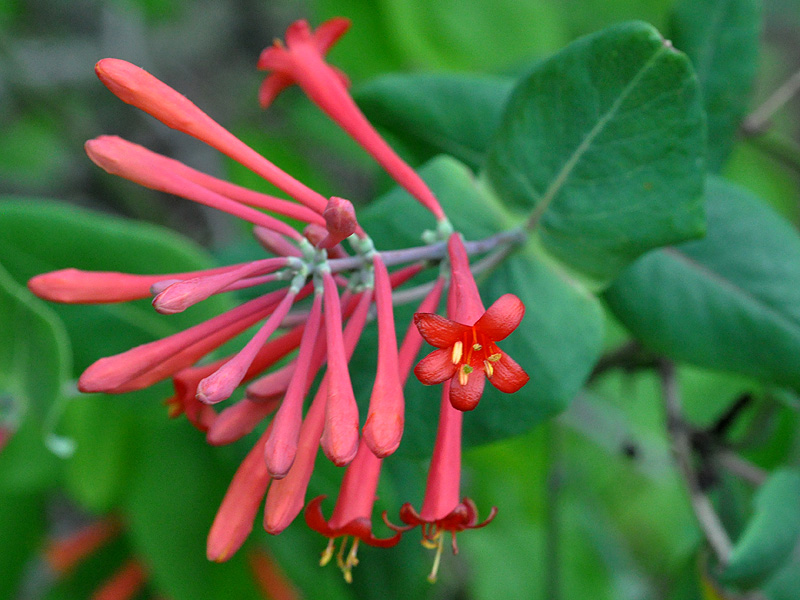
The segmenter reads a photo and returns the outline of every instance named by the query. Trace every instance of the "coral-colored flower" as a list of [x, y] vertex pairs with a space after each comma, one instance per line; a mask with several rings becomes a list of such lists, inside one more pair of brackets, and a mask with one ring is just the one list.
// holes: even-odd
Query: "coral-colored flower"
[[[400, 541], [401, 531], [387, 538], [379, 538], [373, 535], [371, 517], [382, 463], [382, 459], [375, 456], [362, 437], [356, 457], [350, 464], [345, 473], [338, 498], [331, 519], [325, 520], [320, 507], [326, 496], [320, 496], [312, 500], [305, 509], [305, 519], [309, 527], [330, 539], [329, 543], [319, 563], [323, 566], [328, 563], [334, 554], [334, 542], [336, 538], [343, 537], [341, 549], [337, 557], [337, 563], [348, 583], [352, 582], [352, 568], [358, 564], [357, 553], [360, 541], [370, 545], [386, 548], [396, 545]], [[349, 537], [354, 538], [350, 550], [345, 557], [345, 550]]]
[[428, 578], [431, 583], [435, 582], [444, 546], [445, 533], [449, 532], [451, 536], [451, 546], [454, 554], [458, 553], [456, 534], [467, 529], [481, 528], [489, 524], [496, 514], [494, 506], [486, 520], [479, 523], [477, 510], [473, 501], [468, 498], [460, 499], [461, 452], [461, 438], [463, 418], [463, 412], [452, 407], [449, 397], [451, 382], [445, 381], [443, 388], [439, 422], [436, 441], [428, 473], [425, 495], [419, 514], [409, 502], [400, 508], [400, 519], [406, 526], [394, 526], [387, 521], [388, 525], [399, 532], [406, 531], [419, 525], [422, 529], [422, 545], [436, 550], [433, 566]]
[[[421, 360], [415, 368], [415, 374], [423, 384], [432, 385], [451, 380], [449, 399], [454, 407], [462, 411], [475, 409], [480, 399], [486, 378], [497, 389], [506, 393], [516, 392], [528, 382], [529, 376], [508, 354], [501, 351], [496, 342], [504, 339], [518, 327], [524, 315], [524, 305], [514, 294], [506, 294], [501, 297], [472, 324], [458, 322], [433, 313], [415, 313], [414, 321], [424, 339], [437, 349]], [[451, 258], [453, 266], [454, 285], [459, 285], [459, 280], [467, 276], [472, 279], [463, 246], [456, 235], [451, 240]], [[462, 296], [474, 296], [471, 291], [472, 285], [462, 286], [471, 292]], [[472, 298], [473, 304], [481, 302]]]
[[278, 40], [262, 52], [257, 68], [273, 72], [264, 81], [259, 92], [259, 101], [265, 109], [283, 89], [294, 84], [298, 85], [314, 103], [366, 150], [388, 173], [440, 221], [446, 218], [437, 199], [415, 171], [397, 155], [373, 127], [358, 107], [348, 91], [349, 82], [345, 74], [325, 62], [325, 55], [351, 25], [348, 19], [334, 18], [320, 25], [314, 32], [305, 20], [296, 21], [287, 29], [285, 46]]

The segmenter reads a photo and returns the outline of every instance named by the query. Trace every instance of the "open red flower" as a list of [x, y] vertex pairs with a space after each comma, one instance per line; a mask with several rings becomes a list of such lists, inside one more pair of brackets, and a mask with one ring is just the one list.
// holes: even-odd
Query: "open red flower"
[[522, 301], [512, 293], [501, 296], [473, 325], [466, 325], [432, 313], [418, 313], [414, 315], [414, 321], [422, 337], [430, 344], [438, 349], [421, 360], [415, 368], [415, 375], [425, 385], [435, 385], [451, 379], [450, 399], [452, 406], [462, 411], [475, 409], [480, 399], [486, 377], [496, 389], [506, 393], [516, 392], [529, 381], [529, 376], [510, 356], [499, 349], [496, 342], [505, 338], [520, 324], [525, 310]]

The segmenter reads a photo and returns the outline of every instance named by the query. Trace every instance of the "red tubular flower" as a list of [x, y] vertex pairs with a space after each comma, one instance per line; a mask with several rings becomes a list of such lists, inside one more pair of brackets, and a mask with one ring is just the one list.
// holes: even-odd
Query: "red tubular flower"
[[207, 543], [207, 556], [209, 560], [220, 562], [227, 561], [241, 546], [251, 532], [255, 518], [270, 481], [270, 477], [264, 459], [264, 446], [271, 432], [272, 424], [265, 431], [239, 466], [220, 506], [210, 530]]
[[[460, 239], [455, 233], [450, 239], [449, 245], [453, 278], [453, 285], [460, 288], [463, 305], [460, 309], [463, 322], [454, 321], [433, 313], [415, 313], [414, 321], [424, 339], [438, 349], [421, 360], [415, 368], [415, 374], [423, 384], [432, 385], [451, 380], [449, 397], [453, 407], [464, 412], [476, 408], [482, 394], [485, 378], [497, 389], [506, 393], [517, 392], [530, 378], [520, 366], [497, 346], [496, 342], [506, 338], [520, 323], [524, 314], [524, 306], [517, 296], [507, 294], [498, 299], [489, 309], [484, 312], [469, 268], [468, 260]], [[484, 313], [478, 318], [473, 318], [479, 311]]]
[[[302, 510], [305, 502], [305, 495], [313, 469], [325, 422], [328, 380], [331, 373], [330, 368], [322, 381], [301, 426], [296, 456], [291, 468], [285, 478], [274, 481], [268, 492], [264, 514], [264, 527], [267, 532], [275, 535], [283, 531]], [[350, 358], [366, 323], [370, 304], [369, 294], [362, 294], [356, 307], [345, 328], [343, 336], [346, 360]]]
[[400, 444], [404, 426], [404, 401], [403, 388], [398, 367], [398, 354], [393, 311], [391, 285], [387, 269], [377, 253], [373, 259], [378, 327], [378, 366], [363, 433], [364, 440], [374, 454], [379, 458], [383, 458], [393, 453]]
[[122, 100], [146, 112], [168, 126], [188, 134], [201, 140], [258, 174], [295, 199], [320, 214], [328, 204], [326, 199], [284, 172], [231, 134], [185, 97], [139, 67], [120, 59], [103, 59], [97, 63], [95, 70], [99, 78], [108, 89]]
[[[320, 496], [312, 500], [305, 509], [305, 519], [308, 527], [331, 539], [321, 558], [320, 565], [325, 566], [333, 556], [335, 538], [343, 537], [341, 549], [337, 557], [337, 563], [348, 583], [352, 583], [352, 568], [358, 564], [357, 553], [359, 542], [384, 548], [392, 547], [398, 543], [402, 532], [398, 532], [387, 538], [376, 538], [372, 532], [372, 524], [371, 519], [381, 467], [382, 460], [375, 456], [362, 438], [356, 456], [347, 468], [341, 486], [339, 495], [331, 518], [326, 521], [320, 507], [326, 496]], [[352, 535], [353, 541], [351, 548], [345, 557], [346, 544]]]
[[[462, 426], [464, 413], [452, 406], [452, 380], [444, 379], [437, 436], [429, 469], [422, 509], [418, 514], [410, 503], [401, 506], [400, 517], [406, 527], [389, 526], [399, 531], [405, 531], [418, 525], [422, 526], [423, 546], [437, 549], [433, 566], [428, 578], [431, 583], [435, 582], [444, 545], [444, 532], [450, 532], [453, 552], [457, 554], [456, 534], [461, 531], [486, 526], [494, 517], [497, 511], [494, 507], [485, 522], [478, 523], [477, 511], [473, 502], [467, 498], [460, 501], [461, 447]], [[471, 272], [453, 268], [447, 306], [448, 314], [460, 319], [468, 320], [483, 309]], [[450, 242], [451, 262], [453, 254], [463, 247], [459, 238], [452, 236]]]
[[359, 416], [347, 365], [347, 356], [343, 338], [340, 303], [335, 282], [331, 274], [326, 272], [323, 276], [325, 311], [325, 326], [328, 362], [327, 397], [325, 423], [321, 441], [322, 447], [327, 457], [338, 466], [346, 465], [354, 458], [358, 448], [359, 432]]
[[273, 72], [264, 80], [259, 93], [259, 101], [265, 109], [283, 89], [295, 83], [299, 85], [310, 99], [369, 153], [391, 176], [435, 216], [440, 221], [446, 218], [437, 199], [416, 172], [395, 153], [364, 116], [349, 93], [347, 78], [339, 71], [326, 63], [325, 56], [328, 51], [349, 28], [349, 19], [335, 18], [321, 24], [314, 33], [305, 20], [295, 21], [286, 31], [286, 47], [279, 40], [262, 52], [258, 64], [259, 69]]

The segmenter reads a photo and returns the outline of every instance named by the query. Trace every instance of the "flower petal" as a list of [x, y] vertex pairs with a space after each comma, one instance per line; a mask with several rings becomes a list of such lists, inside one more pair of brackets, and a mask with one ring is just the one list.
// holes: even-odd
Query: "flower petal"
[[433, 385], [441, 383], [451, 378], [456, 373], [457, 365], [452, 362], [452, 353], [450, 348], [444, 348], [435, 351], [429, 354], [416, 365], [414, 372], [418, 379], [425, 385]]
[[485, 378], [484, 370], [475, 370], [468, 375], [466, 385], [461, 385], [458, 374], [452, 377], [449, 397], [452, 406], [456, 409], [462, 411], [469, 411], [474, 409], [479, 402], [484, 388]]
[[489, 380], [494, 387], [504, 393], [513, 393], [517, 391], [527, 383], [530, 379], [526, 372], [507, 354], [503, 353], [501, 358], [497, 361], [493, 363], [493, 373]]
[[448, 348], [461, 339], [468, 332], [470, 328], [462, 324], [456, 322], [434, 313], [416, 313], [414, 316], [414, 322], [423, 338], [431, 345], [438, 348]]
[[505, 294], [495, 301], [475, 324], [475, 328], [493, 341], [498, 341], [507, 337], [512, 331], [518, 327], [524, 315], [525, 307], [521, 300], [513, 294]]

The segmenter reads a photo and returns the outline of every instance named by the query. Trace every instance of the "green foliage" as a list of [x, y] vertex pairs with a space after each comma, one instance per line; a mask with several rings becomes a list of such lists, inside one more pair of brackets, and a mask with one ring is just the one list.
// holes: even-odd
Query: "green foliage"
[[50, 309], [26, 290], [15, 283], [0, 264], [0, 329], [3, 333], [0, 348], [0, 426], [14, 434], [0, 455], [0, 491], [20, 493], [43, 489], [52, 485], [55, 458], [46, 447], [52, 433], [49, 429], [55, 416], [70, 367], [69, 342], [61, 324]]
[[[40, 273], [70, 267], [87, 270], [110, 271], [132, 273], [166, 273], [196, 270], [211, 267], [210, 258], [195, 245], [165, 228], [113, 218], [58, 203], [31, 199], [7, 199], [0, 206], [0, 229], [8, 233], [0, 239], [0, 255], [6, 268], [17, 281], [23, 282]], [[215, 297], [185, 312], [167, 317], [156, 314], [147, 299], [130, 303], [86, 306], [74, 305], [53, 305], [53, 309], [63, 320], [72, 341], [75, 375], [100, 357], [121, 352], [129, 348], [175, 332], [219, 313], [227, 306], [225, 300]]]
[[[482, 443], [520, 433], [562, 410], [580, 387], [600, 352], [603, 331], [601, 310], [597, 299], [562, 270], [545, 261], [529, 245], [517, 251], [497, 268], [478, 277], [487, 306], [510, 288], [526, 303], [526, 315], [521, 328], [500, 345], [513, 357], [524, 357], [532, 380], [519, 394], [503, 395], [487, 385], [486, 397], [478, 409], [479, 418], [465, 420], [464, 440], [467, 445]], [[457, 231], [462, 232], [467, 240], [483, 238], [507, 228], [512, 219], [496, 199], [479, 186], [467, 168], [453, 159], [442, 157], [433, 160], [419, 171], [437, 195]], [[425, 210], [404, 191], [398, 189], [373, 203], [361, 218], [363, 225], [376, 240], [387, 240], [397, 247], [417, 245], [420, 225], [430, 219]], [[402, 449], [408, 453], [429, 454], [434, 436], [441, 388], [423, 386], [413, 378], [409, 381], [406, 395], [408, 424]], [[360, 363], [352, 370], [365, 387], [359, 389], [361, 397], [368, 397], [375, 365]], [[404, 331], [410, 317], [403, 315], [398, 321], [398, 331]], [[373, 353], [359, 351], [358, 356], [375, 357]]]
[[800, 239], [793, 228], [747, 192], [720, 179], [710, 178], [707, 185], [708, 234], [704, 239], [653, 252], [628, 269], [606, 293], [606, 298], [617, 318], [650, 347], [675, 359], [706, 367], [735, 372], [785, 385], [800, 386], [800, 319], [798, 297], [800, 286]]
[[505, 104], [514, 84], [510, 78], [469, 75], [443, 74], [420, 74], [406, 75], [397, 74], [382, 76], [361, 87], [356, 96], [358, 103], [373, 124], [390, 131], [413, 151], [421, 163], [440, 153], [445, 153], [477, 169], [483, 165], [485, 155], [499, 123]]
[[676, 48], [686, 53], [694, 65], [703, 98], [703, 104], [708, 116], [708, 149], [707, 162], [710, 170], [718, 171], [729, 156], [741, 122], [747, 109], [758, 63], [760, 25], [760, 0], [684, 0], [677, 5], [673, 18], [671, 38]]
[[537, 66], [517, 86], [509, 102], [495, 142], [490, 151], [487, 171], [490, 181], [504, 201], [518, 211], [531, 211], [528, 222], [537, 226], [544, 248], [566, 264], [600, 283], [607, 283], [627, 264], [651, 248], [699, 236], [704, 231], [701, 205], [704, 120], [695, 77], [685, 56], [675, 51], [652, 26], [630, 22], [579, 40]]
[[786, 562], [800, 539], [800, 472], [796, 469], [776, 470], [758, 491], [755, 501], [754, 514], [741, 536], [737, 541], [723, 575], [726, 581], [757, 581], [779, 570]]
[[[432, 187], [456, 230], [469, 242], [513, 230], [520, 240], [500, 262], [472, 258], [484, 303], [514, 292], [527, 306], [522, 325], [498, 345], [525, 368], [532, 380], [520, 392], [506, 396], [488, 385], [478, 408], [464, 417], [462, 493], [475, 499], [481, 519], [497, 504], [499, 515], [488, 528], [458, 533], [459, 557], [445, 551], [436, 587], [423, 580], [433, 554], [419, 548], [419, 531], [412, 531], [391, 551], [362, 547], [351, 587], [333, 566], [320, 572], [315, 559], [327, 540], [297, 521], [275, 540], [262, 533], [258, 515], [250, 544], [267, 546], [306, 599], [508, 598], [613, 600], [726, 598], [744, 590], [771, 600], [795, 600], [800, 586], [798, 436], [800, 421], [800, 246], [792, 145], [770, 135], [734, 145], [756, 75], [761, 19], [757, 0], [584, 0], [566, 8], [557, 2], [376, 0], [317, 0], [308, 7], [319, 16], [347, 15], [354, 25], [329, 56], [353, 78], [358, 105]], [[39, 76], [55, 84], [9, 82], [12, 94], [1, 94], [0, 185], [29, 195], [0, 201], [0, 423], [15, 433], [0, 451], [0, 598], [38, 586], [47, 600], [84, 600], [132, 556], [146, 564], [149, 582], [138, 597], [259, 599], [247, 561], [248, 546], [223, 566], [205, 560], [206, 535], [233, 473], [256, 435], [223, 449], [210, 447], [184, 420], [166, 422], [168, 382], [125, 396], [74, 396], [74, 378], [97, 359], [181, 330], [232, 307], [230, 295], [210, 299], [178, 316], [156, 315], [147, 300], [124, 304], [50, 307], [24, 289], [30, 276], [67, 267], [135, 273], [179, 272], [264, 257], [261, 247], [229, 240], [227, 222], [202, 219], [215, 233], [212, 256], [164, 227], [132, 223], [34, 196], [48, 189], [108, 211], [126, 203], [102, 198], [108, 179], [90, 180], [73, 151], [99, 109], [58, 62]], [[294, 89], [265, 113], [263, 133], [233, 114], [233, 132], [318, 192], [364, 201], [389, 185], [374, 181], [375, 164]], [[196, 38], [180, 29], [199, 15], [172, 0], [132, 0], [103, 13], [104, 24], [127, 14], [122, 39], [152, 51], [153, 72], [196, 71], [214, 105], [247, 106], [257, 81], [237, 100], [235, 66], [243, 61], [208, 30]], [[420, 509], [442, 387], [424, 386], [412, 375], [405, 389], [405, 433], [399, 452], [386, 460], [372, 522], [378, 536], [387, 534], [380, 512], [393, 522], [403, 501]], [[60, 528], [65, 500], [79, 513], [119, 516], [125, 530], [57, 581], [34, 581], [46, 538]], [[358, 210], [359, 221], [381, 251], [424, 245], [420, 234], [437, 223], [408, 193], [396, 188]], [[691, 436], [690, 460], [703, 479], [688, 488], [710, 500], [735, 548], [725, 569], [717, 569], [687, 497], [687, 480], [674, 467], [674, 430], [681, 425]], [[232, 8], [220, 2], [214, 15], [227, 42], [253, 46], [256, 13], [277, 24], [298, 16], [272, 4]], [[17, 1], [0, 8], [0, 29], [12, 74], [40, 64], [27, 39], [7, 24], [33, 25]], [[362, 417], [375, 379], [378, 328], [370, 322], [349, 365]], [[320, 456], [307, 496], [327, 494], [324, 513], [330, 516], [342, 471]], [[149, 121], [131, 137], [184, 156], [195, 151]], [[675, 385], [684, 414], [665, 422], [663, 361], [676, 362]], [[152, 199], [143, 212], [150, 221], [177, 222], [188, 205]], [[187, 60], [201, 45], [226, 65], [221, 81]], [[270, 185], [237, 164], [223, 163], [235, 182], [274, 193]], [[419, 297], [395, 310], [398, 338], [409, 325]], [[797, 27], [796, 11], [771, 7], [772, 22]], [[624, 18], [671, 25], [666, 37], [642, 21], [601, 28]], [[430, 283], [439, 268], [435, 263], [406, 287]], [[70, 56], [73, 46], [48, 45], [49, 57]], [[788, 134], [796, 124], [789, 113], [775, 119]], [[185, 41], [173, 54], [160, 51], [169, 38]], [[235, 296], [236, 302], [263, 291], [255, 287]], [[114, 121], [127, 136], [132, 125]]]

